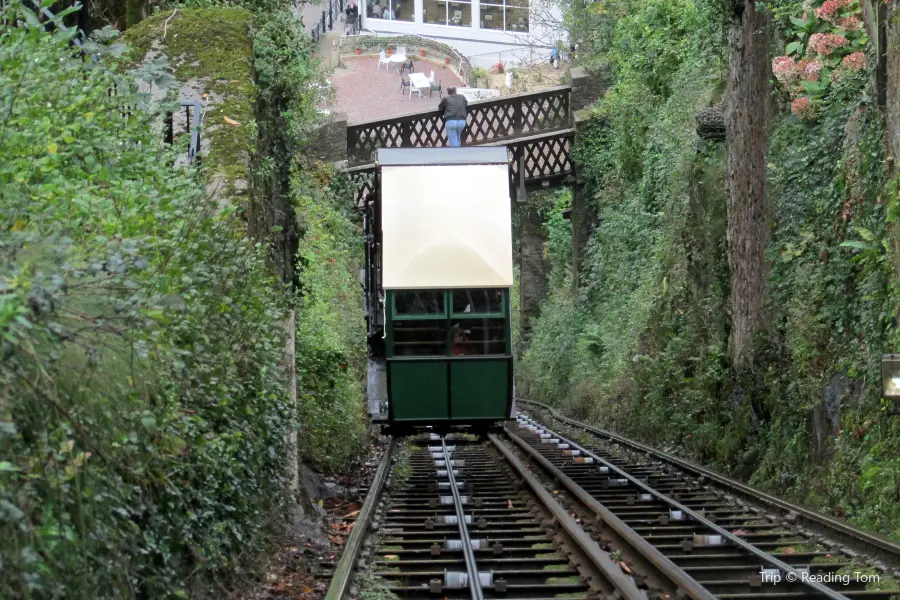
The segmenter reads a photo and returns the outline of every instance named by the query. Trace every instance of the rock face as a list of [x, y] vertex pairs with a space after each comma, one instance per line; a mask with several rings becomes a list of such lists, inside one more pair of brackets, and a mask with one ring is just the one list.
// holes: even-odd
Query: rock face
[[[200, 156], [210, 173], [209, 191], [225, 199], [246, 196], [250, 156], [249, 151], [253, 138], [248, 126], [252, 120], [255, 91], [252, 70], [252, 39], [250, 35], [251, 14], [245, 10], [228, 8], [210, 9], [180, 9], [156, 15], [127, 30], [122, 38], [130, 47], [135, 66], [143, 65], [164, 54], [168, 59], [168, 65], [178, 82], [175, 89], [178, 102], [198, 102], [201, 108]], [[176, 138], [187, 131], [188, 115], [184, 108], [173, 114], [173, 127]], [[159, 100], [164, 91], [143, 86]]]

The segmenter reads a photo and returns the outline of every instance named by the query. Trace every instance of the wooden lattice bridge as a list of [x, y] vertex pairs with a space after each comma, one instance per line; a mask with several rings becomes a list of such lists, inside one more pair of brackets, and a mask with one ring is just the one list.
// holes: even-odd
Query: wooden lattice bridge
[[[475, 102], [469, 105], [466, 129], [463, 136], [463, 145], [506, 146], [511, 156], [511, 192], [514, 198], [524, 199], [524, 190], [531, 187], [563, 184], [574, 176], [575, 169], [571, 155], [575, 136], [572, 86], [563, 86], [540, 91]], [[438, 110], [423, 112], [347, 126], [347, 144], [348, 172], [357, 189], [357, 200], [372, 191], [375, 170], [374, 155], [378, 148], [421, 147], [442, 147], [448, 145], [443, 123]]]

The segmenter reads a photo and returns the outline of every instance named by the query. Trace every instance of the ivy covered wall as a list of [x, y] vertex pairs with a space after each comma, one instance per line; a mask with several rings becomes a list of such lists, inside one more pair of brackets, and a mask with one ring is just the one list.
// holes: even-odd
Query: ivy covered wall
[[[31, 14], [20, 26], [0, 30], [0, 104], [7, 108], [0, 129], [0, 456], [0, 598], [199, 598], [235, 595], [258, 577], [273, 533], [281, 534], [291, 505], [291, 477], [300, 459], [323, 469], [339, 469], [366, 445], [361, 387], [364, 371], [361, 295], [356, 284], [357, 230], [338, 198], [346, 198], [345, 181], [326, 168], [299, 160], [315, 115], [311, 109], [318, 72], [307, 35], [289, 13], [246, 10], [214, 1], [185, 3], [132, 28], [124, 41], [109, 29], [97, 32], [87, 46], [100, 62], [85, 61], [73, 53], [66, 33], [47, 34]], [[203, 131], [209, 153], [200, 165], [185, 165], [186, 135], [164, 145], [160, 123], [185, 80], [202, 81], [216, 98]], [[287, 254], [269, 251], [275, 237], [289, 228], [297, 243]], [[291, 393], [290, 371], [297, 371], [301, 383], [296, 402]], [[0, 9], [25, 15], [26, 7], [14, 0]], [[153, 48], [170, 54], [138, 63]], [[293, 369], [285, 363], [285, 348], [294, 346]], [[254, 220], [254, 208], [279, 218]], [[221, 175], [232, 185], [214, 185]]]
[[[579, 288], [573, 291], [567, 247], [549, 245], [556, 279], [568, 278], [568, 285], [552, 285], [518, 368], [519, 394], [548, 400], [574, 414], [682, 454], [873, 530], [900, 538], [900, 425], [881, 396], [880, 358], [883, 351], [899, 351], [893, 222], [896, 217], [897, 195], [886, 139], [885, 113], [876, 102], [873, 49], [867, 43], [859, 4], [848, 1], [816, 2], [788, 1], [758, 3], [766, 15], [773, 71], [767, 156], [765, 326], [752, 340], [752, 367], [736, 381], [728, 347], [731, 331], [724, 142], [697, 135], [697, 112], [721, 106], [728, 76], [724, 25], [730, 14], [715, 0], [608, 0], [568, 14], [585, 63], [606, 76], [611, 88], [592, 110], [594, 124], [578, 149], [595, 223]], [[545, 222], [551, 238], [569, 235], [568, 223], [552, 216]]]

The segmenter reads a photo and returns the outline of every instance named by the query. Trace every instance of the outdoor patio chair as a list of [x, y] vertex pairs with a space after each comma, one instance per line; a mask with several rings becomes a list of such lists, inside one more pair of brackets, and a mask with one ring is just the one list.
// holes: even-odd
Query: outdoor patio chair
[[397, 49], [396, 54], [399, 56], [406, 56], [406, 47], [404, 46], [398, 46]]
[[408, 71], [410, 73], [416, 72], [414, 70], [414, 65], [412, 60], [408, 61], [403, 63], [400, 68], [400, 72], [401, 76], [404, 72], [404, 71]]
[[439, 95], [439, 98], [442, 98], [442, 85], [439, 80], [436, 84], [433, 79], [433, 74], [432, 76], [432, 80], [430, 80], [430, 84], [429, 97], [432, 97], [434, 91], [438, 91]]
[[391, 63], [392, 62], [388, 60], [384, 49], [381, 49], [379, 56], [379, 60], [377, 65], [377, 69], [381, 69], [380, 68], [381, 63], [386, 65], [386, 70], [388, 70]]
[[411, 82], [406, 78], [401, 76], [401, 83], [400, 88], [401, 94], [402, 96], [405, 92], [405, 88], [410, 88], [411, 84]]

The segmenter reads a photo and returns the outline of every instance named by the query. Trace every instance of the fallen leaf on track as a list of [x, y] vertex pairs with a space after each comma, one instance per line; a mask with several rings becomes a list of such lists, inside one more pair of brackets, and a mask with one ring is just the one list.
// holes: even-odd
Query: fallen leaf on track
[[360, 513], [359, 509], [348, 514], [343, 516], [342, 518], [352, 518], [358, 516]]
[[237, 121], [232, 119], [226, 116], [223, 116], [223, 120], [227, 123], [233, 126], [237, 126], [241, 124]]

